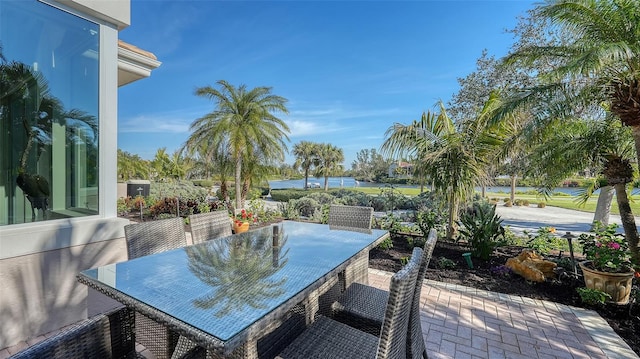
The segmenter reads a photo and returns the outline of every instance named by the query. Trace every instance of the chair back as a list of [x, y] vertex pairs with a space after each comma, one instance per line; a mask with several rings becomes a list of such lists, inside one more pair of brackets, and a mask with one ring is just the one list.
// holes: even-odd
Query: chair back
[[416, 281], [416, 287], [411, 307], [411, 314], [409, 320], [409, 331], [407, 341], [407, 358], [419, 358], [423, 356], [423, 353], [426, 353], [426, 348], [424, 342], [420, 317], [420, 300], [423, 281], [434, 249], [438, 238], [436, 229], [432, 228], [428, 234], [423, 250], [418, 277]]
[[183, 219], [179, 217], [147, 222], [129, 224], [124, 227], [127, 246], [128, 257], [130, 260], [139, 257], [161, 252], [186, 246], [186, 238]]
[[232, 235], [232, 224], [228, 213], [225, 209], [221, 211], [216, 211], [205, 213], [191, 215], [189, 216], [192, 240], [194, 244], [200, 243], [209, 240], [228, 236]]
[[331, 205], [329, 209], [328, 223], [330, 226], [358, 228], [365, 229], [371, 229], [371, 223], [373, 215], [373, 208], [371, 207], [356, 206], [336, 205]]
[[380, 335], [376, 359], [404, 359], [407, 353], [406, 348], [410, 311], [423, 252], [422, 248], [414, 248], [411, 259], [403, 268], [392, 277], [389, 292], [389, 298], [387, 304], [385, 315]]
[[121, 307], [106, 313], [97, 315], [85, 320], [14, 355], [12, 359], [41, 358], [55, 359], [116, 358], [136, 358], [134, 328], [134, 312], [126, 307]]

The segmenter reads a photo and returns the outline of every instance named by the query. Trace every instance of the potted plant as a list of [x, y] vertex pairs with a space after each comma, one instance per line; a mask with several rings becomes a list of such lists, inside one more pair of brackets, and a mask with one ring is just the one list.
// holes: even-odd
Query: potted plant
[[240, 213], [235, 216], [234, 221], [233, 228], [235, 233], [241, 233], [246, 232], [249, 228], [251, 222], [254, 222], [258, 219], [252, 214], [254, 213], [249, 212], [244, 209], [242, 209]]
[[586, 288], [600, 290], [610, 295], [612, 301], [618, 304], [624, 304], [628, 303], [635, 271], [630, 260], [631, 256], [624, 236], [616, 231], [617, 225], [613, 224], [606, 227], [597, 224], [594, 233], [580, 235], [579, 240], [583, 246], [586, 261], [579, 263], [583, 273]]

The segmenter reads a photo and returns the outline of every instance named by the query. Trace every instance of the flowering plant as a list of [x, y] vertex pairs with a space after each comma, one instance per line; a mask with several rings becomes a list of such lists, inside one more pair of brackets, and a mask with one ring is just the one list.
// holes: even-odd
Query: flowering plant
[[616, 232], [617, 227], [616, 223], [605, 227], [598, 225], [594, 228], [595, 233], [591, 234], [582, 234], [578, 239], [583, 246], [583, 251], [588, 261], [591, 261], [592, 268], [598, 271], [614, 273], [622, 273], [632, 271], [631, 258], [627, 243], [623, 235]]
[[244, 209], [242, 209], [240, 213], [235, 216], [234, 221], [237, 225], [242, 225], [240, 224], [246, 223], [257, 222], [257, 216], [254, 216], [253, 213], [249, 212]]

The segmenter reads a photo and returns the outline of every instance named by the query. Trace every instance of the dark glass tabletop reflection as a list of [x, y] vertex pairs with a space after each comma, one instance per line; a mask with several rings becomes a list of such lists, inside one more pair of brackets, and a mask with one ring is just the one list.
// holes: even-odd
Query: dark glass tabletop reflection
[[278, 236], [275, 244], [273, 226], [267, 227], [220, 239], [214, 239], [199, 244], [85, 271], [83, 275], [103, 283], [130, 297], [149, 305], [222, 340], [227, 341], [269, 313], [387, 233], [381, 230], [357, 231], [341, 228], [330, 228], [326, 225], [286, 221], [278, 224]]

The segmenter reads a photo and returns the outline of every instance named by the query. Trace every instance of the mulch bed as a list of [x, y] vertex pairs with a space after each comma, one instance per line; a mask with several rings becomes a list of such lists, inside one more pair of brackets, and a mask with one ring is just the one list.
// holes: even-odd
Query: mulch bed
[[[561, 274], [560, 279], [548, 280], [542, 283], [529, 282], [516, 274], [506, 275], [495, 269], [506, 263], [507, 259], [518, 255], [523, 248], [514, 246], [497, 248], [487, 262], [473, 257], [473, 269], [469, 268], [462, 254], [469, 252], [469, 248], [463, 245], [451, 242], [439, 241], [434, 250], [425, 278], [438, 281], [462, 285], [497, 292], [516, 295], [555, 302], [573, 306], [596, 310], [636, 353], [640, 355], [640, 305], [623, 305], [609, 304], [594, 306], [590, 306], [583, 304], [575, 288], [584, 287], [583, 279]], [[370, 251], [369, 267], [396, 273], [402, 266], [401, 259], [410, 256], [412, 248], [408, 244], [407, 237], [396, 235], [393, 239], [393, 248], [385, 250], [377, 248]], [[443, 269], [437, 267], [438, 260], [443, 257], [452, 260], [456, 267]]]

